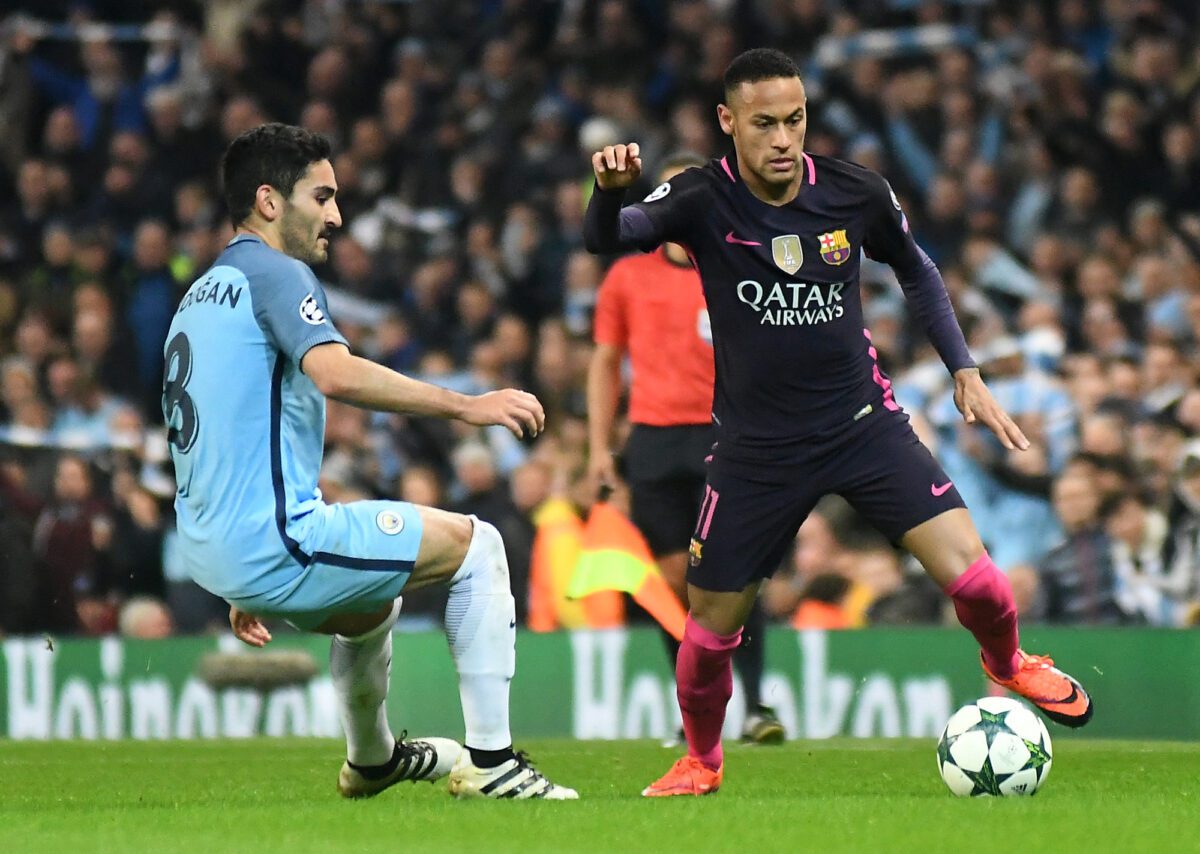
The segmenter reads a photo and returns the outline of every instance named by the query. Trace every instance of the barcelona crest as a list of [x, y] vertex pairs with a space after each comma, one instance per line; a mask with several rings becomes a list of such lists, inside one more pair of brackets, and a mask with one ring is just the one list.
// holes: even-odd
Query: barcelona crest
[[818, 240], [822, 259], [827, 263], [833, 265], [839, 265], [843, 263], [851, 256], [851, 245], [847, 237], [846, 229], [839, 229], [831, 232], [820, 234]]

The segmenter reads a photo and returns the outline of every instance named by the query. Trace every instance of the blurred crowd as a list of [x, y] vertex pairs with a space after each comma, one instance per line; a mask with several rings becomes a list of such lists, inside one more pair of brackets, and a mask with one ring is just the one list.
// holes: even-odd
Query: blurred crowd
[[[1060, 623], [1195, 625], [1200, 581], [1200, 29], [1195, 3], [1151, 0], [962, 3], [847, 0], [421, 0], [407, 3], [294, 0], [162, 3], [152, 19], [132, 0], [47, 3], [31, 18], [0, 19], [0, 313], [0, 633], [171, 634], [223, 624], [225, 608], [181, 575], [174, 547], [171, 476], [159, 411], [162, 342], [180, 295], [231, 238], [215, 176], [220, 152], [235, 135], [268, 119], [298, 123], [331, 137], [344, 225], [319, 276], [328, 286], [332, 316], [357, 352], [406, 373], [469, 393], [513, 384], [536, 392], [548, 410], [547, 432], [532, 443], [443, 421], [378, 415], [330, 402], [323, 492], [330, 502], [390, 496], [479, 515], [505, 534], [519, 610], [527, 610], [540, 517], [550, 501], [584, 514], [596, 491], [586, 478], [584, 376], [591, 349], [591, 311], [607, 262], [583, 251], [580, 223], [592, 185], [589, 153], [607, 142], [638, 140], [649, 170], [669, 151], [726, 152], [714, 115], [724, 66], [746, 46], [778, 46], [806, 70], [810, 114], [807, 150], [869, 165], [891, 179], [919, 242], [939, 265], [970, 344], [995, 394], [1034, 442], [1030, 451], [1011, 454], [956, 413], [949, 376], [911, 320], [889, 269], [864, 261], [863, 290], [875, 345], [905, 407], [967, 501], [996, 562], [1009, 573], [1026, 617]], [[801, 531], [794, 553], [764, 593], [771, 614], [796, 626], [837, 627], [943, 621], [939, 591], [837, 500], [826, 500]], [[440, 617], [436, 594], [415, 594], [404, 606], [410, 626]]]

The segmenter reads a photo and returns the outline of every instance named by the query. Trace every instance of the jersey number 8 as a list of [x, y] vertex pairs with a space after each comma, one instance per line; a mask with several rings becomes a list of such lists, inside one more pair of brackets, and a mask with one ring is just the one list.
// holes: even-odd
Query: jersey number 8
[[180, 332], [173, 337], [166, 349], [163, 382], [162, 410], [168, 429], [168, 441], [182, 453], [186, 453], [193, 447], [198, 431], [198, 417], [193, 400], [185, 390], [192, 374], [192, 351], [186, 333]]

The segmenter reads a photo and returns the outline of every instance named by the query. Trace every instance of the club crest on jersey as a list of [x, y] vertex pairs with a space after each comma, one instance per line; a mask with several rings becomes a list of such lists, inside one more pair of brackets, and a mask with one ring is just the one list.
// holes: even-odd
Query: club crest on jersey
[[387, 535], [395, 535], [401, 532], [404, 527], [404, 518], [398, 513], [391, 510], [383, 510], [378, 513], [376, 519], [376, 524], [383, 533]]
[[299, 312], [302, 319], [307, 323], [311, 325], [322, 325], [325, 321], [325, 317], [314, 296], [310, 293], [302, 301], [299, 307]]
[[772, 252], [775, 265], [790, 275], [796, 273], [803, 264], [803, 254], [799, 236], [795, 234], [775, 236], [772, 240]]
[[851, 252], [851, 245], [847, 237], [846, 229], [838, 229], [831, 232], [820, 234], [818, 240], [822, 259], [828, 264], [839, 265], [849, 259]]

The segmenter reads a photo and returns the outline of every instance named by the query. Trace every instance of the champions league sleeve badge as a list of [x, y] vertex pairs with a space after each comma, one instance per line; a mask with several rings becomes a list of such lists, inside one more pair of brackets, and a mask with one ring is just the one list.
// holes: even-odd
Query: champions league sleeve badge
[[307, 323], [311, 325], [320, 325], [324, 323], [326, 319], [313, 294], [308, 294], [301, 302], [299, 308], [299, 312], [302, 319]]
[[661, 199], [665, 197], [670, 193], [672, 188], [670, 182], [665, 182], [660, 185], [643, 199], [643, 203], [653, 202]]

